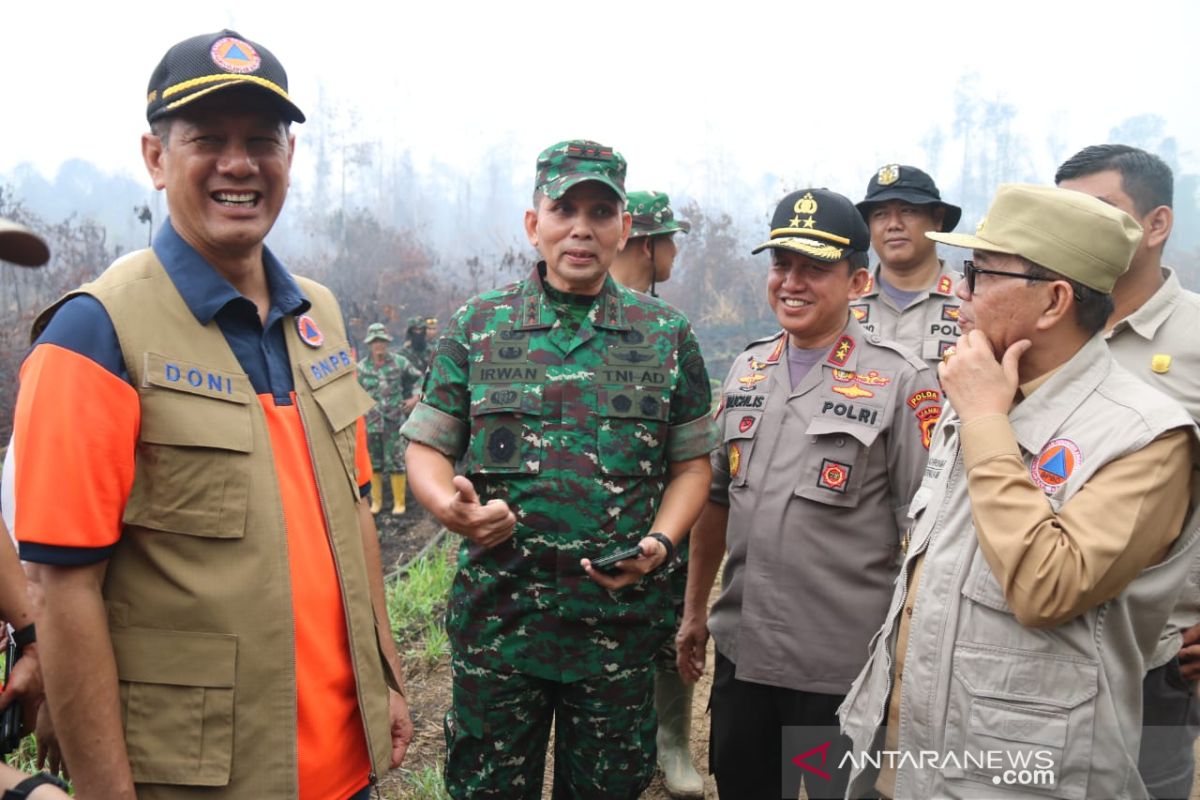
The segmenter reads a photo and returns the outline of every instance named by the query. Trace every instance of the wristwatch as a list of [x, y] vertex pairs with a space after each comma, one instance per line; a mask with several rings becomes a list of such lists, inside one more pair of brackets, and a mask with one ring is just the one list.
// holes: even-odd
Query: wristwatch
[[68, 791], [68, 786], [58, 778], [48, 773], [43, 772], [23, 780], [14, 787], [5, 791], [1, 800], [26, 800], [35, 789], [46, 784], [50, 784], [64, 791]]
[[660, 542], [666, 548], [666, 556], [663, 562], [659, 566], [655, 571], [664, 571], [674, 569], [678, 564], [678, 558], [675, 546], [669, 538], [664, 533], [655, 531], [647, 534], [648, 538], [652, 538]]
[[17, 649], [18, 654], [23, 652], [26, 647], [37, 642], [35, 623], [31, 623], [18, 630], [13, 630], [12, 637]]

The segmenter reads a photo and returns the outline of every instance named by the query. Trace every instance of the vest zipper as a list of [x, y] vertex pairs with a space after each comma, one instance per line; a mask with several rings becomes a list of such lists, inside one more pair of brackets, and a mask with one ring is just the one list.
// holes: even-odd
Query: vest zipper
[[[340, 560], [337, 549], [333, 541], [331, 521], [320, 471], [313, 448], [308, 419], [305, 409], [298, 392], [296, 401], [312, 465], [325, 525], [326, 535], [335, 564], [342, 601], [344, 622], [346, 627], [349, 648], [355, 679], [355, 686], [370, 766], [369, 783], [374, 784], [377, 771], [371, 734], [367, 720], [366, 706], [364, 701], [357, 658], [354, 635], [350, 623], [350, 615], [346, 600], [346, 589]], [[372, 604], [371, 614], [373, 626], [375, 623], [375, 612]], [[369, 597], [370, 591], [368, 582], [367, 592]], [[390, 718], [390, 698], [388, 706]], [[355, 527], [358, 527], [356, 514]]]

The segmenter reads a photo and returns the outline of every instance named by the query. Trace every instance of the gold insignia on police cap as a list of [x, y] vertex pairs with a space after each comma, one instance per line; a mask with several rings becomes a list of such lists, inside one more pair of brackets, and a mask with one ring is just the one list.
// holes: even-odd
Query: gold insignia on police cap
[[900, 166], [896, 164], [890, 164], [881, 168], [877, 174], [877, 180], [878, 184], [883, 186], [890, 185], [899, 180], [900, 174]]
[[818, 209], [818, 204], [809, 191], [800, 199], [794, 204], [794, 211], [798, 214], [814, 215]]
[[1167, 354], [1153, 354], [1151, 361], [1151, 371], [1157, 374], [1166, 374], [1170, 369], [1172, 361], [1172, 356]]

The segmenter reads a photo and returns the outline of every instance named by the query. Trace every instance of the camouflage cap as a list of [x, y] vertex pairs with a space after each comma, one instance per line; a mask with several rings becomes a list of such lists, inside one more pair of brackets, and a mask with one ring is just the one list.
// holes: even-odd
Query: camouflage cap
[[633, 217], [630, 238], [644, 237], [677, 232], [688, 233], [691, 227], [689, 222], [675, 219], [668, 195], [664, 192], [646, 191], [628, 192], [627, 199], [627, 209]]
[[614, 190], [623, 202], [626, 198], [624, 187], [627, 164], [623, 156], [612, 148], [587, 140], [568, 140], [544, 149], [538, 156], [535, 189], [550, 199], [559, 199], [570, 187], [588, 180], [600, 182]]
[[412, 316], [407, 321], [406, 331], [416, 328], [423, 328], [427, 327], [428, 321], [426, 317], [422, 316]]
[[394, 339], [388, 332], [384, 323], [374, 323], [369, 326], [363, 342], [370, 343], [376, 340], [381, 340], [390, 342]]

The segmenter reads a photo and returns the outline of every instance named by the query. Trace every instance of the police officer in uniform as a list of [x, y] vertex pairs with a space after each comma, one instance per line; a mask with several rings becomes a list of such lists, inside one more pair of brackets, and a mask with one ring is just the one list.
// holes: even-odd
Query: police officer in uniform
[[959, 275], [938, 259], [935, 243], [923, 236], [928, 231], [953, 231], [961, 217], [961, 209], [942, 200], [937, 186], [927, 173], [913, 166], [890, 164], [880, 168], [869, 182], [865, 198], [856, 205], [870, 229], [872, 246], [880, 260], [868, 281], [861, 298], [850, 307], [863, 328], [883, 338], [897, 341], [935, 367], [942, 353], [955, 342], [960, 332], [957, 320], [959, 302], [953, 291]]
[[[867, 663], [839, 712], [857, 757], [849, 797], [878, 791], [888, 797], [1147, 797], [1136, 767], [1140, 735], [1143, 675], [1200, 545], [1200, 488], [1194, 480], [1199, 430], [1182, 406], [1116, 364], [1101, 333], [1113, 308], [1110, 293], [1138, 246], [1143, 231], [1132, 217], [1086, 194], [1052, 187], [1002, 185], [976, 235], [928, 234], [939, 241], [973, 250], [958, 290], [964, 334], [939, 370], [949, 403], [934, 438], [924, 479], [907, 512], [911, 534], [896, 591]], [[881, 750], [890, 755], [873, 764], [860, 756]]]
[[[1165, 161], [1150, 153], [1124, 144], [1088, 146], [1060, 165], [1054, 178], [1060, 187], [1088, 193], [1125, 211], [1141, 224], [1144, 234], [1127, 271], [1112, 288], [1114, 305], [1106, 334], [1110, 349], [1117, 362], [1182, 405], [1200, 423], [1200, 345], [1195, 334], [1200, 327], [1200, 295], [1182, 288], [1175, 272], [1162, 264], [1162, 254], [1173, 225], [1173, 176]], [[1194, 776], [1194, 742], [1200, 729], [1200, 703], [1196, 696], [1200, 664], [1200, 587], [1195, 579], [1184, 583], [1178, 604], [1150, 662], [1143, 686], [1143, 740], [1138, 765], [1150, 795], [1161, 800], [1190, 797]]]
[[390, 352], [388, 346], [393, 339], [382, 322], [369, 325], [364, 341], [371, 352], [357, 363], [359, 382], [376, 403], [367, 416], [367, 436], [373, 472], [371, 482], [371, 512], [376, 515], [381, 510], [383, 491], [382, 475], [389, 475], [393, 499], [392, 515], [403, 515], [406, 511], [406, 477], [400, 428], [417, 399], [416, 394], [423, 374], [402, 355]]
[[[766, 294], [783, 330], [751, 344], [735, 361], [724, 383], [717, 420], [725, 445], [714, 454], [710, 499], [692, 535], [685, 615], [678, 637], [679, 667], [685, 678], [693, 681], [702, 673], [708, 631], [714, 637], [717, 655], [711, 702], [710, 762], [723, 798], [795, 797], [803, 770], [780, 758], [780, 734], [791, 726], [806, 726], [787, 741], [790, 757], [833, 743], [833, 749], [819, 760], [826, 775], [804, 775], [809, 797], [840, 797], [844, 784], [835, 711], [861, 666], [869, 638], [886, 612], [902, 539], [901, 512], [920, 481], [931, 433], [939, 418], [941, 395], [933, 374], [923, 362], [898, 345], [865, 332], [848, 309], [867, 281], [868, 229], [850, 200], [832, 191], [813, 188], [787, 195], [774, 213], [770, 239], [754, 250], [772, 253]], [[708, 616], [705, 605], [718, 567], [726, 554], [722, 592]]]
[[[656, 296], [656, 285], [670, 278], [676, 254], [675, 233], [688, 233], [691, 226], [686, 220], [676, 220], [667, 193], [654, 191], [632, 191], [627, 194], [627, 207], [632, 217], [632, 227], [626, 246], [618, 253], [611, 270], [612, 277], [623, 286]], [[676, 797], [699, 797], [703, 795], [704, 781], [693, 765], [690, 752], [690, 728], [693, 684], [681, 681], [677, 668], [673, 631], [658, 654], [655, 684], [655, 711], [658, 718], [657, 746], [659, 763], [668, 792]], [[687, 572], [688, 548], [686, 538], [678, 549], [680, 563], [672, 572], [672, 597], [677, 617], [682, 618]]]
[[[688, 321], [669, 305], [622, 287], [607, 274], [632, 225], [624, 206], [625, 158], [593, 141], [572, 140], [549, 147], [538, 158], [533, 208], [525, 213], [526, 235], [544, 258], [524, 281], [470, 299], [448, 322], [431, 363], [421, 400], [403, 429], [414, 494], [444, 526], [465, 538], [446, 616], [452, 651], [453, 705], [446, 717], [446, 787], [453, 797], [540, 798], [545, 752], [552, 721], [555, 727], [555, 797], [610, 799], [637, 797], [653, 777], [655, 748], [653, 702], [654, 654], [674, 626], [667, 573], [680, 543], [701, 510], [710, 477], [708, 455], [719, 441], [709, 411], [708, 375]], [[593, 567], [591, 560], [633, 550], [610, 574]]]

